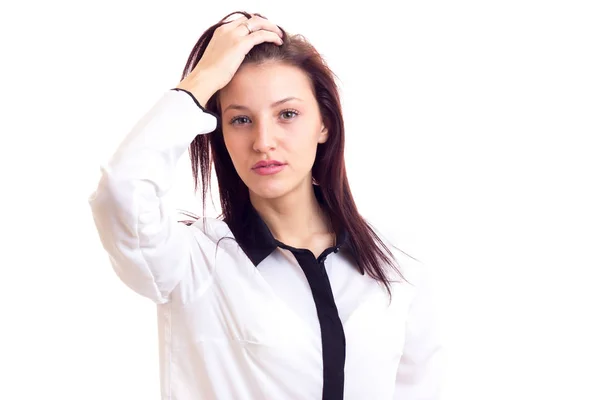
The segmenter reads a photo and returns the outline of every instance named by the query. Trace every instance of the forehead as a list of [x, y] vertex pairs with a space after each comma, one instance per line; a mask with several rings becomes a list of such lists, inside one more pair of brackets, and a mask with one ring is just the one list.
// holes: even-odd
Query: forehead
[[314, 97], [311, 81], [302, 69], [279, 62], [268, 62], [263, 64], [248, 64], [240, 67], [230, 82], [221, 90], [220, 95], [221, 104], [223, 108], [232, 103], [242, 104], [247, 106], [269, 104], [287, 97], [296, 97], [306, 100]]

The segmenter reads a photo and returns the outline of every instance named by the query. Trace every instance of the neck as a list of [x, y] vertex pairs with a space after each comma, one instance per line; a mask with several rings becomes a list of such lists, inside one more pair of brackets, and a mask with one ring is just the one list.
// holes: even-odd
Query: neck
[[292, 191], [284, 196], [273, 199], [261, 198], [250, 192], [250, 199], [253, 206], [266, 224], [275, 238], [281, 242], [290, 245], [307, 242], [314, 234], [326, 234], [332, 231], [328, 215], [321, 207], [314, 192], [311, 181], [306, 184], [302, 184]]

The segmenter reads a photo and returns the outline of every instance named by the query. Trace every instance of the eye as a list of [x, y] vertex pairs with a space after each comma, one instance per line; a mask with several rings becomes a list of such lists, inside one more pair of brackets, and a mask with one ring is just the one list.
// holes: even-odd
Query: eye
[[[281, 111], [280, 116], [282, 116], [284, 120], [290, 120], [296, 117], [300, 113], [296, 110], [292, 109], [286, 109], [286, 110]], [[243, 125], [247, 124], [251, 122], [249, 118], [246, 116], [236, 116], [230, 120], [230, 124], [233, 125]]]
[[249, 118], [245, 116], [238, 116], [240, 117], [235, 117], [229, 122], [233, 125], [237, 125], [244, 124], [244, 122], [239, 122], [237, 121], [244, 120], [249, 120]]
[[283, 119], [289, 120], [292, 119], [299, 114], [298, 111], [292, 109], [289, 109], [282, 111], [280, 115], [283, 115], [290, 116], [289, 118], [287, 117]]

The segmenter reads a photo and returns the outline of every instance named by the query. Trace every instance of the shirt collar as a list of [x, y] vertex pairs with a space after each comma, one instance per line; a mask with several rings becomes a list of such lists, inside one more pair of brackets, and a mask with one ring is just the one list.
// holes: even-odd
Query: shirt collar
[[[238, 232], [232, 232], [239, 245], [256, 267], [275, 250], [278, 246], [293, 251], [299, 251], [299, 250], [280, 242], [274, 238], [268, 227], [253, 206], [249, 204], [243, 218], [244, 220]], [[338, 226], [336, 233], [336, 246], [330, 250], [336, 252], [347, 243], [347, 231], [343, 226]], [[313, 185], [318, 202], [323, 204], [323, 198], [321, 190], [317, 185]]]

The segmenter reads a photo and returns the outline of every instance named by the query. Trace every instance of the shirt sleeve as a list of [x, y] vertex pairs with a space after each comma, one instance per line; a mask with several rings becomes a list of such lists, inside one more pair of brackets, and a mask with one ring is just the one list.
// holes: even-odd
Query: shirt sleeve
[[178, 161], [197, 135], [211, 132], [217, 127], [217, 117], [200, 106], [192, 94], [182, 90], [173, 89], [165, 92], [153, 106], [135, 125], [106, 164], [101, 166], [101, 176], [96, 189], [88, 199], [101, 243], [108, 254], [113, 268], [121, 280], [133, 290], [159, 304], [167, 302], [172, 291], [195, 262], [203, 259], [191, 228], [177, 221], [164, 202], [173, 182]]
[[431, 283], [430, 274], [424, 264], [419, 263], [420, 272], [415, 295], [410, 306], [406, 327], [406, 334], [403, 354], [401, 358], [397, 374], [394, 400], [439, 400], [441, 395], [444, 359], [441, 337], [436, 314], [436, 310]]

